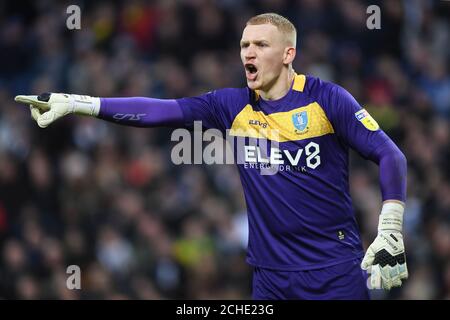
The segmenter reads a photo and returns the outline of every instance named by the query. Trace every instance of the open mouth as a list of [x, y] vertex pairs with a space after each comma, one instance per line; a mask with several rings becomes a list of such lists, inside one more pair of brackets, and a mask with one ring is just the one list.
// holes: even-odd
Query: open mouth
[[254, 64], [248, 63], [246, 65], [245, 63], [246, 76], [248, 80], [255, 80], [257, 75], [258, 70], [256, 66]]

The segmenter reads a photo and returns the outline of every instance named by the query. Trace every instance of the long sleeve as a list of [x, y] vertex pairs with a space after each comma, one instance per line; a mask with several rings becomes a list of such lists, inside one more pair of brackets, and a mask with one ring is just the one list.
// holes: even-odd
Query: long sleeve
[[359, 153], [364, 157], [373, 161], [379, 165], [380, 179], [380, 185], [383, 201], [391, 199], [399, 200], [404, 202], [406, 198], [406, 184], [407, 164], [405, 156], [385, 132], [379, 126], [366, 110], [361, 107], [351, 94], [341, 87], [333, 84], [326, 84], [328, 90], [323, 90], [322, 100], [330, 117], [332, 124], [338, 135], [343, 141]]
[[375, 151], [372, 155], [372, 159], [379, 164], [379, 175], [382, 198], [383, 201], [393, 199], [405, 202], [406, 200], [407, 172], [407, 161], [405, 156], [393, 142], [389, 140]]
[[143, 97], [132, 97], [128, 98], [101, 98], [100, 108], [98, 118], [108, 121], [124, 125], [139, 127], [155, 127], [159, 126], [180, 127], [184, 126], [184, 115], [179, 104], [176, 100], [147, 98]]

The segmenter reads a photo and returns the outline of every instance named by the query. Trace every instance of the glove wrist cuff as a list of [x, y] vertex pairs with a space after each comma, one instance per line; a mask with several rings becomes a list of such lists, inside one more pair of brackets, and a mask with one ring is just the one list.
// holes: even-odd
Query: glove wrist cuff
[[391, 202], [387, 202], [389, 203], [384, 203], [382, 208], [381, 213], [379, 218], [378, 231], [395, 231], [402, 232], [403, 218], [404, 209], [403, 204]]
[[85, 95], [80, 95], [72, 94], [71, 96], [72, 108], [71, 112], [81, 115], [93, 116], [95, 117], [98, 115], [100, 107], [100, 98], [98, 97], [93, 97]]

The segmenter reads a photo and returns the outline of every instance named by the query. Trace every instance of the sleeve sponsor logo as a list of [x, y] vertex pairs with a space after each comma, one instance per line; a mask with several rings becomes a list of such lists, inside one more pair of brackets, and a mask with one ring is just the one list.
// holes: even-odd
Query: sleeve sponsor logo
[[376, 131], [380, 128], [378, 124], [375, 120], [365, 109], [362, 109], [355, 113], [355, 115], [356, 119], [364, 125], [368, 130], [372, 131]]

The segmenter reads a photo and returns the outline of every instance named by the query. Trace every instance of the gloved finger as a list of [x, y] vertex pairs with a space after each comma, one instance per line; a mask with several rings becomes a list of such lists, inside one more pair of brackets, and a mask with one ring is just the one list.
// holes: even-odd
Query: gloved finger
[[50, 124], [68, 113], [67, 110], [67, 104], [61, 103], [52, 103], [52, 108], [48, 111], [40, 115], [37, 120], [38, 124], [41, 128], [45, 128]]
[[19, 95], [14, 98], [16, 102], [23, 103], [28, 105], [31, 104], [43, 110], [49, 110], [49, 107], [48, 102], [38, 100], [38, 96], [36, 95]]
[[36, 107], [32, 105], [30, 105], [30, 109], [32, 118], [36, 121], [37, 121], [39, 116], [41, 115], [41, 111]]
[[371, 246], [370, 245], [363, 259], [361, 264], [361, 268], [364, 270], [367, 270], [372, 264], [374, 260], [375, 254], [375, 253]]
[[37, 99], [38, 96], [36, 95], [18, 95], [13, 99], [17, 102], [27, 104], [33, 104], [37, 103], [38, 100]]
[[383, 289], [390, 290], [390, 289], [392, 285], [391, 281], [391, 277], [389, 275], [389, 266], [381, 267], [377, 264], [378, 265], [374, 266], [374, 270], [375, 268], [380, 277], [380, 287], [378, 288]]
[[407, 279], [409, 274], [408, 275], [408, 271], [406, 263], [398, 265], [400, 277], [400, 279]]
[[386, 290], [390, 290], [392, 287], [392, 281], [389, 279], [383, 279], [382, 277], [381, 284], [381, 288]]
[[51, 110], [44, 113], [38, 117], [37, 122], [40, 128], [45, 128], [50, 124], [56, 120], [58, 119], [58, 118], [54, 110]]
[[399, 265], [392, 267], [388, 265], [380, 269], [381, 273], [382, 285], [383, 289], [389, 290], [394, 287], [398, 287], [401, 286], [402, 282], [400, 278], [399, 268]]
[[369, 278], [368, 279], [368, 287], [371, 289], [381, 289], [382, 287], [382, 279], [379, 265], [374, 265], [376, 266], [369, 266], [368, 269], [367, 269], [370, 274]]
[[397, 279], [391, 281], [392, 285], [392, 287], [400, 287], [402, 285], [402, 281], [398, 278], [395, 278]]

